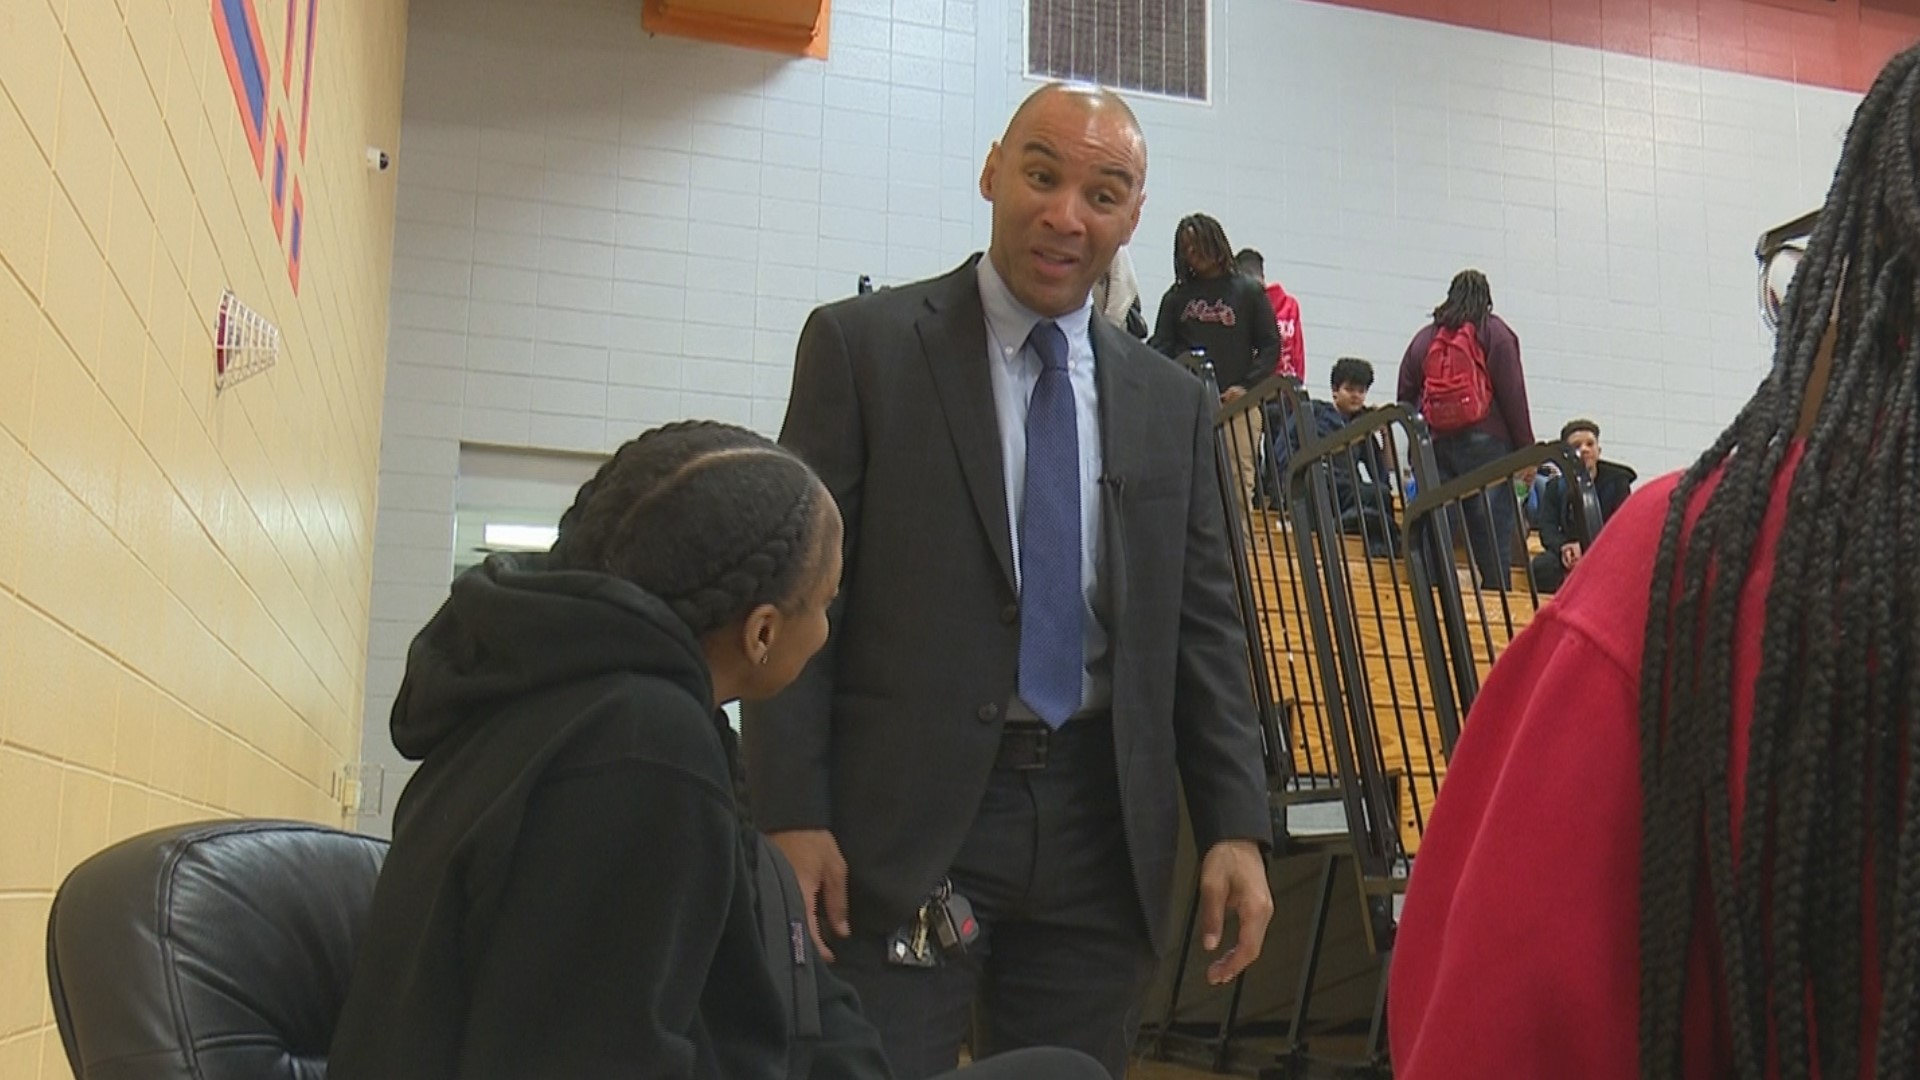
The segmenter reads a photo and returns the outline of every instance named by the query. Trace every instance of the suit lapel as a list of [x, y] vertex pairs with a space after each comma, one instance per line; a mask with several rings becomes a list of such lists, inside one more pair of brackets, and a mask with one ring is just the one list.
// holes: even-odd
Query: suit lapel
[[952, 442], [979, 518], [1010, 590], [1015, 582], [1004, 476], [1004, 461], [988, 363], [984, 309], [978, 291], [974, 259], [943, 281], [943, 287], [928, 297], [926, 310], [915, 324], [933, 379]]
[[1101, 420], [1103, 471], [1109, 482], [1101, 486], [1106, 498], [1112, 502], [1115, 485], [1123, 493], [1126, 482], [1141, 475], [1149, 463], [1146, 457], [1151, 442], [1149, 426], [1157, 415], [1165, 415], [1165, 411], [1153, 409], [1137, 359], [1126, 355], [1130, 343], [1123, 331], [1095, 313], [1089, 324], [1096, 361], [1095, 369]]
[[[1117, 673], [1129, 646], [1129, 555], [1126, 542], [1127, 480], [1142, 476], [1148, 463], [1149, 425], [1156, 412], [1137, 358], [1128, 355], [1130, 342], [1121, 331], [1095, 312], [1089, 326], [1095, 357], [1095, 373], [1101, 429], [1102, 481], [1098, 486], [1102, 503], [1102, 547], [1105, 561], [1100, 576], [1106, 599], [1106, 622], [1110, 645], [1110, 662]], [[1129, 737], [1122, 726], [1120, 753], [1128, 755]], [[1116, 713], [1126, 711], [1128, 702], [1115, 700]]]

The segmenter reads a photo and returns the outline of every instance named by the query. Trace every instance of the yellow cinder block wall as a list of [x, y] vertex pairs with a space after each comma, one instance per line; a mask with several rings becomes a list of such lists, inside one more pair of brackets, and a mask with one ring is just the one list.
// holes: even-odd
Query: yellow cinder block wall
[[[286, 124], [307, 214], [298, 294], [289, 278], [287, 242], [274, 231], [267, 181], [255, 168], [206, 0], [5, 0], [0, 3], [0, 1079], [69, 1076], [48, 1004], [43, 960], [45, 919], [54, 889], [72, 865], [110, 842], [159, 825], [225, 815], [285, 816], [341, 823], [340, 770], [358, 757], [393, 221], [393, 177], [366, 168], [367, 145], [398, 149], [406, 0], [325, 0], [317, 7], [310, 133], [305, 159], [298, 157], [299, 49], [290, 93], [280, 79], [288, 3], [253, 0], [271, 69], [270, 93]], [[282, 329], [284, 352], [272, 371], [215, 395], [212, 321], [226, 287]]]

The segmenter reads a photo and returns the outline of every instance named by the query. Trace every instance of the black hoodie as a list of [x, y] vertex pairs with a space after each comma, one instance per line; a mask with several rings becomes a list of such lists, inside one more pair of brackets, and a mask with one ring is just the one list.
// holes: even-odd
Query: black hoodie
[[[1580, 542], [1589, 548], [1597, 537], [1586, 536], [1585, 522], [1576, 509], [1563, 476], [1554, 476], [1546, 485], [1540, 501], [1538, 528], [1543, 551], [1556, 554], [1568, 542]], [[1598, 461], [1592, 481], [1600, 511], [1602, 528], [1629, 496], [1637, 474], [1630, 466], [1603, 459]]]
[[[769, 941], [734, 801], [726, 729], [714, 709], [709, 671], [692, 633], [663, 603], [631, 583], [601, 574], [546, 569], [544, 556], [494, 556], [455, 581], [450, 598], [415, 639], [392, 717], [393, 742], [405, 756], [423, 761], [397, 806], [395, 831], [328, 1066], [332, 1080], [481, 1080], [512, 1077], [787, 1078], [808, 1072], [796, 1059], [791, 987], [775, 984], [778, 967], [807, 980], [805, 995], [818, 1001], [822, 1030], [807, 1041], [813, 1079], [886, 1077], [875, 1033], [858, 1015], [851, 992], [826, 972], [801, 935], [801, 954], [788, 959], [789, 940]], [[755, 840], [763, 871], [776, 850]], [[771, 925], [790, 925], [776, 910]]]
[[1149, 345], [1171, 359], [1196, 348], [1204, 349], [1214, 368], [1216, 384], [1222, 391], [1235, 386], [1249, 389], [1275, 373], [1280, 343], [1276, 315], [1263, 287], [1250, 277], [1231, 272], [1215, 278], [1196, 278], [1170, 287], [1163, 297]]

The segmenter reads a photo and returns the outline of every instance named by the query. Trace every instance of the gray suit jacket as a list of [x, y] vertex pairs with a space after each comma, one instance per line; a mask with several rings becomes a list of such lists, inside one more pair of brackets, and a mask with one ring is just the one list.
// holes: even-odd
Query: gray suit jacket
[[[814, 466], [837, 499], [847, 524], [845, 570], [829, 643], [795, 684], [774, 700], [748, 707], [743, 732], [752, 814], [762, 830], [832, 828], [848, 860], [855, 929], [882, 934], [899, 925], [947, 870], [980, 806], [1016, 682], [1018, 609], [999, 439], [974, 260], [942, 277], [817, 308], [802, 331], [782, 442]], [[1180, 779], [1200, 846], [1226, 839], [1272, 840], [1259, 737], [1236, 606], [1212, 443], [1213, 403], [1198, 380], [1098, 317], [1092, 324], [1106, 477], [1101, 482], [1116, 755], [1125, 829], [1142, 907], [1156, 948], [1168, 947]]]

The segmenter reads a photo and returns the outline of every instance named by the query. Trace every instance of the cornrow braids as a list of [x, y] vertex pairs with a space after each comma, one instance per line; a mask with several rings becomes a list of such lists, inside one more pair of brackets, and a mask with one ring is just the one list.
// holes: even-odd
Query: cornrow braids
[[[632, 581], [665, 602], [697, 637], [724, 627], [765, 603], [787, 609], [799, 599], [823, 542], [823, 486], [808, 467], [784, 448], [746, 429], [708, 421], [684, 421], [653, 429], [626, 443], [581, 488], [562, 519], [551, 559], [556, 568], [594, 570]], [[758, 840], [752, 826], [737, 739], [722, 713], [714, 716], [732, 777], [744, 846], [750, 865], [756, 862]]]
[[1471, 324], [1483, 330], [1492, 308], [1490, 284], [1482, 272], [1475, 269], [1459, 271], [1451, 281], [1447, 300], [1433, 310], [1433, 318], [1436, 324], [1447, 329], [1457, 329], [1464, 325]]
[[[1682, 1066], [1682, 1021], [1699, 888], [1705, 888], [1738, 1077], [1858, 1076], [1863, 1048], [1857, 1033], [1871, 1029], [1875, 1076], [1909, 1072], [1920, 1045], [1920, 988], [1906, 974], [1920, 964], [1920, 770], [1905, 767], [1920, 739], [1920, 577], [1905, 566], [1920, 533], [1920, 366], [1920, 336], [1912, 332], [1920, 298], [1920, 187], [1915, 186], [1916, 106], [1920, 106], [1920, 48], [1890, 61], [1856, 111], [1823, 212], [1785, 302], [1772, 369], [1726, 431], [1680, 478], [1667, 509], [1654, 566], [1639, 697], [1641, 824], [1639, 1056], [1643, 1077], [1679, 1077]], [[1733, 807], [1729, 794], [1737, 615], [1769, 504], [1798, 437], [1801, 457], [1788, 485], [1753, 688], [1744, 806]], [[1878, 1016], [1862, 1016], [1867, 947], [1886, 979]], [[1830, 324], [1834, 337], [1825, 387], [1806, 427], [1807, 400]], [[1435, 321], [1469, 315], [1475, 287], [1458, 279]], [[1897, 478], [1885, 493], [1863, 498], [1857, 483], [1862, 476]], [[1870, 888], [1875, 935], [1862, 942]]]
[[[1186, 284], [1201, 277], [1233, 272], [1234, 266], [1234, 252], [1218, 219], [1202, 213], [1196, 213], [1183, 218], [1176, 227], [1174, 249], [1175, 277], [1178, 284]], [[1198, 262], [1190, 264], [1181, 244], [1182, 237], [1190, 237]]]
[[786, 607], [795, 600], [819, 540], [821, 484], [803, 463], [776, 444], [747, 430], [710, 422], [681, 422], [650, 431], [624, 445], [582, 489], [563, 519], [553, 555], [558, 565], [606, 572], [635, 582], [667, 603], [697, 636], [711, 632], [765, 603]]

